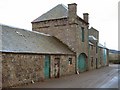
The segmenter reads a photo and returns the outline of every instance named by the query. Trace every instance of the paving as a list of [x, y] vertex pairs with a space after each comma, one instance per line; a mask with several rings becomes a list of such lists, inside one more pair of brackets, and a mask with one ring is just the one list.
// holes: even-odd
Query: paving
[[120, 80], [120, 78], [118, 78], [118, 70], [120, 70], [120, 68], [117, 67], [120, 65], [115, 64], [117, 65], [111, 64], [113, 65], [110, 65], [106, 67], [102, 67], [102, 68], [89, 71], [78, 74], [71, 75], [69, 76], [65, 76], [58, 78], [46, 80], [43, 82], [38, 82], [27, 85], [23, 85], [16, 88], [118, 88], [118, 80]]

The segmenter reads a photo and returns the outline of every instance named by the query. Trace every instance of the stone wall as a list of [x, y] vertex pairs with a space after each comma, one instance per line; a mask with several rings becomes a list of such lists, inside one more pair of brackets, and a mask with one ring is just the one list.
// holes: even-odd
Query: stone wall
[[96, 56], [95, 56], [96, 54], [95, 49], [96, 51], [96, 47], [93, 45], [89, 45], [89, 70], [95, 69], [96, 67], [96, 63], [95, 59], [96, 61]]
[[92, 27], [89, 29], [89, 35], [91, 35], [95, 37], [98, 41], [99, 43], [99, 31], [98, 31]]
[[[72, 50], [76, 52], [76, 61], [81, 53], [85, 53], [88, 58], [88, 25], [87, 25], [79, 20], [80, 19], [74, 19], [76, 20], [75, 23], [73, 23], [69, 22], [68, 18], [63, 18], [61, 19], [52, 20], [44, 21], [40, 22], [32, 23], [32, 28], [35, 32], [36, 31], [44, 33], [49, 34], [56, 37], [57, 38], [71, 48]], [[82, 28], [84, 28], [84, 42], [82, 42]], [[87, 65], [87, 70], [88, 68], [88, 63]], [[77, 66], [76, 69], [78, 68]]]
[[[96, 54], [96, 47], [93, 45], [89, 45], [89, 70], [90, 70], [102, 67], [103, 66], [108, 66], [109, 64], [109, 54], [108, 56], [109, 50], [107, 49], [105, 49], [101, 47], [98, 47], [98, 50]], [[106, 61], [104, 58], [104, 50], [106, 50]], [[96, 60], [97, 58], [97, 62]], [[107, 62], [104, 62], [105, 61]]]
[[[83, 23], [78, 19], [75, 19], [75, 23], [70, 23], [68, 18], [60, 18], [62, 19], [48, 20], [40, 22], [32, 23], [32, 30], [44, 33], [49, 34], [56, 37], [71, 48], [74, 51], [78, 53], [78, 57], [80, 54], [81, 53], [85, 53], [88, 57], [88, 29], [87, 29], [88, 27], [89, 26]], [[85, 39], [83, 43], [81, 38], [82, 36], [81, 26], [82, 27], [84, 28], [84, 37]]]
[[65, 18], [62, 19], [50, 20], [42, 22], [34, 23], [32, 23], [32, 29], [36, 31], [44, 33], [49, 34], [56, 37], [71, 48], [71, 49], [75, 50], [76, 48], [76, 38], [75, 40], [76, 36], [76, 32], [75, 34], [76, 30], [76, 26], [74, 25], [69, 25], [68, 20]]
[[[78, 21], [78, 25], [76, 27], [76, 33], [75, 31], [76, 35], [76, 39], [77, 43], [76, 41], [77, 47], [77, 49], [76, 50], [79, 56], [81, 53], [85, 53], [88, 58], [88, 32], [87, 25], [83, 24], [85, 23], [80, 23], [79, 19]], [[82, 40], [82, 28], [84, 28], [84, 43]]]
[[2, 53], [2, 79], [3, 87], [14, 86], [23, 84], [28, 83], [32, 83], [34, 81], [40, 81], [44, 79], [43, 68], [43, 62], [44, 58], [43, 55], [29, 54], [12, 53]]
[[[54, 65], [56, 57], [58, 60], [58, 57], [60, 62], [58, 63], [60, 63], [59, 70], [60, 68], [59, 75], [59, 76], [63, 76], [68, 75], [75, 74], [75, 65], [76, 61], [75, 63], [76, 59], [75, 61], [75, 56], [68, 55], [64, 55], [60, 56], [62, 55], [59, 55], [55, 56], [51, 56], [51, 78], [52, 78], [56, 77], [54, 76], [55, 72], [54, 70], [55, 68], [54, 66], [55, 64]], [[72, 64], [69, 63], [69, 58], [72, 58]]]
[[[99, 64], [99, 68], [103, 66], [108, 66], [109, 64], [109, 54], [108, 56], [109, 50], [107, 49], [105, 49], [101, 47], [99, 47], [98, 50], [98, 56]], [[105, 55], [106, 59], [104, 59], [104, 58], [104, 50], [106, 50], [106, 57]]]
[[109, 60], [118, 60], [118, 56], [120, 56], [120, 54], [116, 53], [109, 53]]
[[[20, 85], [22, 84], [33, 83], [39, 81], [43, 81], [45, 79], [44, 72], [44, 65], [45, 55], [39, 54], [22, 53], [4, 53], [6, 52], [2, 53], [2, 79], [3, 87], [7, 87]], [[60, 76], [68, 75], [73, 74], [75, 74], [75, 56], [73, 55], [50, 55], [50, 78], [54, 78], [54, 59], [59, 57], [60, 59]], [[72, 58], [72, 63], [73, 64], [69, 65], [69, 60], [68, 62], [69, 57]]]

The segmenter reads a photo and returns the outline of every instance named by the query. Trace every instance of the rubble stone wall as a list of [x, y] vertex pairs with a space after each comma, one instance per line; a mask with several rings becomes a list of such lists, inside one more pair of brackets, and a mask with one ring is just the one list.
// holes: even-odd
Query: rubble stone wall
[[[39, 54], [23, 53], [4, 53], [6, 52], [2, 53], [2, 87], [10, 87], [19, 85], [23, 84], [32, 83], [40, 81], [44, 81], [45, 77], [44, 76], [44, 65], [45, 55], [43, 54]], [[75, 74], [75, 56], [73, 55], [50, 55], [50, 78], [54, 77], [54, 59], [57, 57], [61, 58], [60, 59], [60, 76], [62, 76], [66, 75]], [[69, 57], [73, 58], [72, 59], [72, 63], [73, 64], [69, 65]]]

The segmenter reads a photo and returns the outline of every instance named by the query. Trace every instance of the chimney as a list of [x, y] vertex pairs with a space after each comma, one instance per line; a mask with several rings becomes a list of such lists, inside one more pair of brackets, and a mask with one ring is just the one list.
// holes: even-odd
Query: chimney
[[77, 16], [77, 4], [75, 3], [71, 3], [73, 4], [68, 4], [68, 15], [69, 23], [75, 23]]
[[89, 23], [89, 20], [88, 22], [89, 18], [89, 14], [87, 13], [83, 13], [83, 18], [85, 22]]

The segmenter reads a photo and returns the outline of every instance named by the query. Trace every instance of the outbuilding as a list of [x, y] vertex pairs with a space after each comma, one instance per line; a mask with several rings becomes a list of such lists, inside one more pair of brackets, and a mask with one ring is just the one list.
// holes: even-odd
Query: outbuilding
[[53, 36], [51, 36], [47, 34], [39, 33], [40, 32], [30, 31], [26, 30], [8, 26], [4, 25], [0, 25], [2, 34], [2, 50], [0, 50], [2, 58], [2, 81], [3, 87], [7, 87], [14, 86], [27, 83], [33, 83], [37, 81], [42, 81], [46, 79], [53, 78], [58, 78], [62, 76], [71, 74], [75, 74], [75, 53], [69, 49], [69, 47], [64, 44], [59, 40]]

